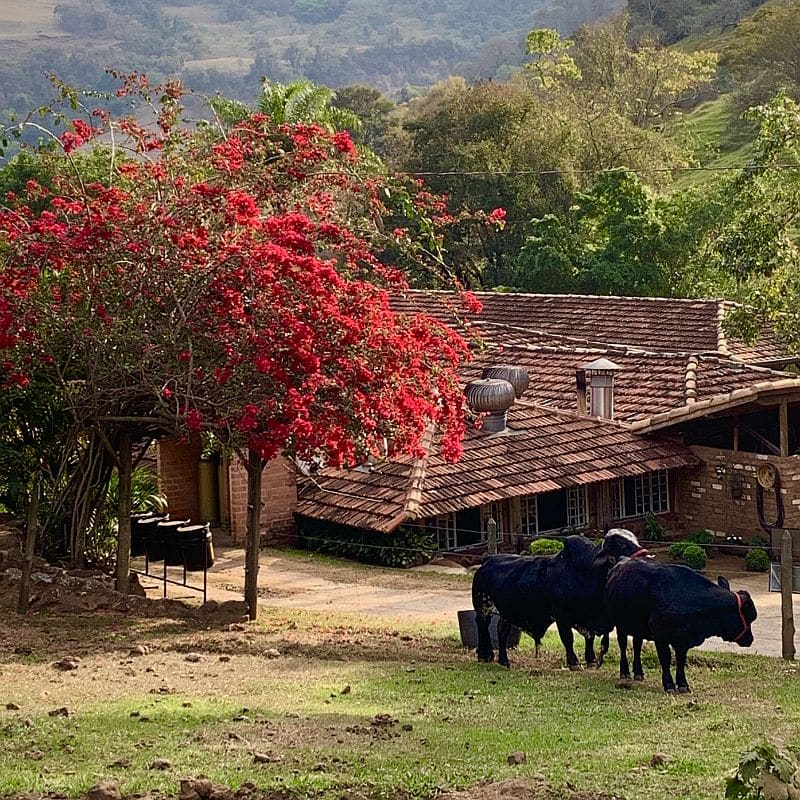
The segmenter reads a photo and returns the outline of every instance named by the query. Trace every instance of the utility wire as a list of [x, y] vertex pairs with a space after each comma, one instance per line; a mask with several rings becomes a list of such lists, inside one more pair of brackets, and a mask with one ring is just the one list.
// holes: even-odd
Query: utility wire
[[450, 171], [426, 171], [394, 172], [395, 175], [411, 177], [441, 177], [456, 176], [460, 177], [497, 176], [528, 176], [537, 175], [542, 176], [588, 174], [602, 174], [621, 171], [625, 171], [636, 174], [659, 172], [671, 173], [676, 172], [702, 172], [759, 171], [800, 170], [800, 164], [788, 164], [754, 165], [750, 164], [739, 166], [687, 166], [636, 168], [622, 166], [605, 168], [532, 170], [485, 170], [463, 171], [454, 170]]

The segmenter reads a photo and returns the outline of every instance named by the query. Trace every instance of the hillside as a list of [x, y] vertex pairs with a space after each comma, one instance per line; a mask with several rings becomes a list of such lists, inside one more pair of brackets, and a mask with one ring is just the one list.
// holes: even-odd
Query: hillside
[[51, 70], [70, 82], [104, 89], [103, 68], [138, 69], [159, 78], [167, 74], [180, 75], [195, 89], [251, 99], [262, 75], [284, 82], [304, 76], [333, 87], [363, 82], [395, 96], [405, 96], [450, 74], [462, 74], [469, 78], [494, 78], [500, 68], [521, 61], [525, 34], [535, 26], [551, 26], [567, 33], [581, 24], [609, 14], [621, 6], [620, 0], [583, 0], [563, 6], [558, 0], [511, 0], [499, 5], [473, 0], [232, 0], [191, 2], [150, 0], [68, 0], [58, 3], [48, 0], [0, 0], [0, 110], [24, 111], [47, 99], [51, 92], [42, 72]]

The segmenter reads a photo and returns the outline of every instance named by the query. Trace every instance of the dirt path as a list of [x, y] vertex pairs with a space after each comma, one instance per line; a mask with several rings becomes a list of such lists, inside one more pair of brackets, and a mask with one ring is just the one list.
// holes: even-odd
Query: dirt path
[[[442, 567], [436, 572], [390, 570], [322, 559], [309, 555], [265, 549], [260, 556], [259, 592], [266, 606], [363, 615], [388, 621], [399, 619], [452, 625], [457, 631], [457, 610], [471, 608], [469, 575], [464, 570]], [[709, 563], [708, 576], [728, 575], [733, 589], [748, 589], [755, 602], [760, 616], [753, 625], [755, 644], [747, 650], [718, 639], [707, 640], [702, 649], [731, 652], [746, 652], [775, 656], [781, 656], [781, 603], [779, 593], [769, 593], [766, 575], [741, 572], [741, 559], [717, 557]], [[209, 597], [221, 601], [242, 599], [244, 583], [244, 550], [234, 545], [222, 545], [217, 548], [217, 561], [209, 574]], [[196, 601], [199, 595], [171, 585], [167, 591], [170, 597]], [[149, 597], [160, 596], [161, 586], [154, 581], [145, 579]], [[800, 595], [795, 600], [795, 618], [800, 620]]]

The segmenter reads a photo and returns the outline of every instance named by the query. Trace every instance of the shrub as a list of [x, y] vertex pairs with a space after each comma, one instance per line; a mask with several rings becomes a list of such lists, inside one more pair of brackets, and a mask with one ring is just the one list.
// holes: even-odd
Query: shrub
[[765, 741], [744, 754], [741, 758], [735, 775], [726, 780], [725, 800], [756, 800], [760, 798], [795, 797], [800, 789], [800, 771], [798, 767], [797, 753], [793, 750], [785, 749], [769, 741]]
[[755, 535], [748, 540], [747, 543], [750, 547], [766, 549], [770, 543], [765, 539], [759, 535]]
[[646, 541], [656, 542], [660, 542], [664, 540], [666, 532], [666, 528], [662, 522], [651, 512], [646, 515], [644, 527], [644, 536]]
[[683, 560], [685, 551], [691, 544], [691, 542], [685, 541], [679, 541], [681, 542], [676, 542], [670, 545], [668, 552], [671, 559], [681, 561]]
[[753, 548], [745, 557], [745, 567], [747, 571], [764, 572], [769, 568], [769, 557], [766, 551], [761, 548]]
[[700, 545], [710, 545], [713, 541], [713, 536], [708, 530], [702, 529], [692, 533], [686, 537], [686, 542], [693, 543]]
[[313, 520], [303, 519], [299, 524], [302, 545], [312, 550], [358, 561], [382, 566], [404, 568], [425, 563], [437, 553], [437, 543], [434, 537], [424, 530], [416, 526], [403, 526], [395, 533], [390, 535], [366, 532], [344, 526], [331, 525], [317, 522]]
[[530, 555], [552, 555], [560, 552], [563, 548], [563, 542], [558, 540], [547, 538], [542, 538], [532, 541], [529, 547]]
[[683, 560], [686, 565], [695, 570], [700, 571], [705, 569], [707, 561], [705, 550], [699, 544], [689, 543], [686, 547], [683, 554]]

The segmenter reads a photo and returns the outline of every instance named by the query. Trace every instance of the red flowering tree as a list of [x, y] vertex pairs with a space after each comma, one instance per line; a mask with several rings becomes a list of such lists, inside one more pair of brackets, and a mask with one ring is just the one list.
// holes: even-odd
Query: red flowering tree
[[[455, 369], [468, 352], [460, 336], [427, 316], [398, 316], [390, 307], [386, 288], [403, 289], [401, 272], [380, 262], [381, 219], [388, 214], [387, 199], [398, 192], [423, 215], [431, 209], [427, 198], [418, 199], [405, 188], [360, 171], [357, 154], [347, 133], [329, 133], [315, 125], [276, 125], [265, 115], [255, 114], [228, 130], [213, 126], [188, 129], [178, 126], [180, 86], [165, 85], [155, 127], [147, 128], [132, 119], [113, 120], [101, 111], [86, 120], [74, 120], [60, 139], [60, 150], [40, 157], [63, 160], [51, 188], [32, 181], [0, 211], [0, 360], [3, 384], [19, 392], [35, 377], [68, 394], [72, 413], [104, 464], [115, 463], [129, 477], [130, 438], [209, 430], [243, 454], [251, 478], [251, 509], [261, 508], [259, 479], [264, 460], [283, 454], [334, 465], [359, 463], [370, 455], [415, 451], [428, 424], [442, 428], [446, 455], [459, 457], [464, 408]], [[108, 179], [87, 183], [71, 162], [76, 148], [101, 148]], [[247, 598], [255, 615], [258, 513], [249, 519]], [[127, 586], [127, 515], [122, 491], [117, 575], [120, 587]], [[132, 75], [121, 92], [134, 91], [149, 98], [145, 79]]]

